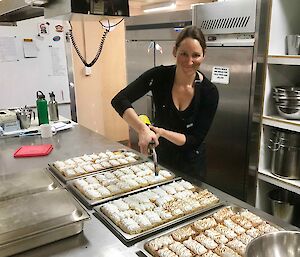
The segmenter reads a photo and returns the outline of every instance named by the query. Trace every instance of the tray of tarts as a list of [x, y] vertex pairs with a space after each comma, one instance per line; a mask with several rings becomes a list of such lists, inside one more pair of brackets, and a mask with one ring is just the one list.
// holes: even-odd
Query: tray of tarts
[[147, 256], [164, 257], [194, 257], [198, 256], [205, 257], [239, 257], [244, 256], [246, 247], [249, 242], [258, 236], [283, 229], [269, 222], [264, 220], [246, 209], [233, 205], [228, 205], [206, 215], [192, 221], [180, 227], [148, 241], [143, 245], [147, 252]]
[[84, 177], [71, 180], [67, 182], [68, 187], [76, 194], [81, 202], [88, 208], [117, 198], [123, 196], [159, 185], [163, 184], [175, 178], [175, 174], [159, 166], [159, 172], [157, 176], [155, 176], [154, 167], [154, 163], [151, 161], [141, 163], [132, 165], [96, 174], [91, 174]]
[[99, 206], [94, 207], [96, 214], [114, 232], [120, 236], [120, 239], [128, 243], [134, 241], [152, 233], [199, 214], [220, 206], [221, 204], [218, 197], [217, 197], [206, 189], [199, 188], [187, 181], [181, 179], [174, 181], [124, 197], [108, 202]]
[[146, 159], [132, 151], [125, 149], [120, 149], [113, 151], [107, 150], [104, 152], [88, 154], [71, 158], [65, 160], [55, 161], [54, 163], [48, 164], [52, 172], [61, 180], [65, 183], [69, 180], [76, 178], [83, 177], [89, 174], [96, 173], [103, 171], [111, 170], [122, 167], [128, 165], [138, 163]]

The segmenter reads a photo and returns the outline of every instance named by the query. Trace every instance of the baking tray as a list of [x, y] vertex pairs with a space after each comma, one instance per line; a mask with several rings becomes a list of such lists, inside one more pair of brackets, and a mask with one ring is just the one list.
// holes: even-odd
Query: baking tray
[[[69, 189], [74, 193], [80, 201], [82, 203], [90, 210], [93, 206], [101, 204], [105, 202], [117, 199], [117, 198], [126, 196], [135, 193], [148, 189], [168, 183], [182, 179], [181, 177], [176, 177], [176, 175], [172, 172], [168, 170], [167, 171], [171, 173], [172, 177], [161, 182], [142, 187], [129, 191], [122, 193], [117, 194], [101, 199], [96, 200], [92, 200], [88, 198], [76, 187], [74, 183], [75, 183], [76, 179], [70, 180], [67, 183], [68, 190]], [[96, 175], [97, 174], [91, 174], [88, 176], [84, 176], [87, 177], [92, 177]], [[108, 170], [110, 171], [105, 171], [108, 172], [112, 172], [116, 170]], [[163, 167], [159, 166], [158, 166], [160, 170]], [[138, 164], [133, 164], [136, 165]], [[129, 167], [131, 166], [126, 166]]]
[[[118, 149], [120, 150], [111, 150], [111, 152], [130, 152], [135, 153], [137, 157], [136, 162], [129, 163], [116, 166], [113, 166], [106, 168], [89, 172], [83, 174], [70, 177], [67, 177], [55, 167], [54, 163], [52, 163], [48, 164], [49, 168], [50, 171], [59, 179], [64, 183], [65, 183], [70, 180], [87, 176], [87, 175], [94, 174], [102, 172], [109, 171], [124, 167], [137, 164], [142, 162], [145, 161], [146, 157], [144, 157], [132, 150], [122, 149]], [[68, 159], [71, 159], [76, 157], [72, 157]]]
[[53, 164], [48, 164], [49, 168], [49, 169], [55, 177], [56, 177], [65, 184], [69, 181], [74, 179], [79, 178], [85, 177], [92, 174], [97, 174], [101, 172], [110, 171], [114, 169], [110, 168], [109, 168], [92, 172], [93, 173], [87, 173], [80, 175], [72, 177], [67, 177], [62, 174]]
[[69, 237], [80, 233], [83, 229], [83, 222], [78, 222], [61, 227], [60, 227], [47, 231], [30, 236], [4, 244], [0, 245], [0, 257], [4, 257], [9, 256], [29, 250], [37, 247]]
[[1, 219], [0, 228], [0, 256], [5, 256], [14, 254], [76, 234], [82, 231], [84, 220], [89, 219], [89, 215], [66, 189], [56, 189], [51, 191], [46, 191], [15, 198], [0, 202], [0, 215]]
[[[152, 251], [150, 247], [149, 246], [149, 242], [155, 239], [163, 236], [167, 236], [169, 235], [178, 229], [192, 225], [195, 221], [210, 217], [215, 213], [223, 208], [230, 208], [232, 209], [234, 213], [241, 213], [239, 212], [244, 211], [248, 209], [246, 209], [234, 204], [228, 204], [212, 211], [207, 212], [207, 213], [182, 224], [181, 225], [171, 229], [164, 233], [161, 233], [160, 235], [153, 237], [145, 242], [142, 247], [146, 250], [146, 252], [142, 252], [148, 257], [155, 256], [157, 256], [157, 253]], [[261, 219], [279, 230], [284, 230], [284, 229], [277, 225], [262, 218]], [[203, 233], [201, 232], [197, 232], [197, 235]], [[261, 217], [258, 215], [257, 215], [257, 216]], [[194, 237], [196, 236], [195, 234]]]
[[[132, 243], [147, 237], [148, 236], [161, 230], [176, 224], [180, 223], [193, 217], [211, 210], [221, 206], [224, 205], [219, 198], [219, 202], [210, 206], [205, 207], [207, 208], [200, 209], [192, 213], [190, 213], [184, 216], [179, 217], [173, 220], [169, 221], [157, 226], [150, 229], [137, 234], [132, 235], [125, 232], [113, 222], [110, 218], [106, 216], [106, 214], [101, 211], [101, 208], [104, 204], [94, 207], [95, 213], [96, 211], [95, 216], [99, 217], [120, 239], [121, 240], [126, 244], [127, 243]], [[195, 189], [199, 191], [205, 190], [203, 189], [194, 185]]]
[[1, 187], [0, 188], [0, 201], [2, 201], [21, 196], [28, 194], [31, 194], [39, 192], [53, 190], [60, 187], [60, 185], [56, 179], [49, 173], [44, 169], [37, 169], [28, 171], [9, 174], [4, 174], [0, 176]]

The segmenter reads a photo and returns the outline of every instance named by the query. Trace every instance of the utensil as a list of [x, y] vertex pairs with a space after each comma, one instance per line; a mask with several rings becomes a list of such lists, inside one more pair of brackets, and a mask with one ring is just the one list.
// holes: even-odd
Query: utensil
[[30, 108], [28, 108], [25, 104], [25, 107], [23, 108], [18, 109], [16, 112], [17, 117], [20, 122], [21, 129], [25, 129], [29, 128], [31, 124], [32, 117], [32, 115], [35, 120], [35, 112]]
[[300, 93], [300, 87], [292, 86], [276, 86], [278, 87], [274, 87], [273, 90], [274, 92], [279, 93], [286, 93], [286, 92], [288, 93], [293, 92]]
[[295, 224], [296, 226], [297, 220], [297, 215], [300, 209], [299, 201], [299, 197], [300, 196], [295, 193], [282, 188], [272, 189], [268, 194], [268, 198], [271, 200], [272, 206], [272, 215], [281, 219], [291, 224]]
[[296, 147], [287, 147], [283, 145], [279, 145], [273, 152], [272, 156], [271, 171], [273, 174], [289, 179], [300, 179], [300, 148]]
[[271, 144], [267, 147], [272, 151], [271, 156], [271, 172], [276, 175], [288, 179], [300, 179], [300, 137], [299, 133], [287, 131], [288, 130], [277, 130], [273, 132], [274, 136], [270, 140]]
[[245, 257], [273, 257], [277, 256], [284, 257], [296, 257], [300, 256], [300, 232], [294, 231], [280, 231], [276, 232], [265, 234], [253, 240], [247, 245], [246, 250]]
[[300, 119], [300, 109], [296, 108], [292, 108], [286, 107], [276, 106], [276, 107], [278, 111], [281, 116], [287, 119], [296, 119], [294, 120]]

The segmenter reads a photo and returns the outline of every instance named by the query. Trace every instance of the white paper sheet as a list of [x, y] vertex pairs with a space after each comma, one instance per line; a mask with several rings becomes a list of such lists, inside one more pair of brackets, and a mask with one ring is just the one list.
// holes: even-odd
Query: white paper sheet
[[66, 68], [61, 57], [62, 55], [61, 53], [62, 49], [58, 47], [49, 46], [50, 56], [51, 54], [52, 63], [51, 70], [49, 75], [56, 76], [63, 76], [67, 73]]
[[16, 41], [15, 43], [16, 38], [14, 37], [0, 37], [0, 62], [16, 61], [18, 60], [16, 46]]
[[224, 84], [228, 85], [229, 83], [230, 73], [229, 68], [226, 67], [214, 66], [212, 72], [211, 82], [215, 83]]
[[34, 41], [33, 40], [31, 41], [24, 41], [23, 43], [24, 57], [27, 58], [34, 58], [38, 57], [38, 49]]

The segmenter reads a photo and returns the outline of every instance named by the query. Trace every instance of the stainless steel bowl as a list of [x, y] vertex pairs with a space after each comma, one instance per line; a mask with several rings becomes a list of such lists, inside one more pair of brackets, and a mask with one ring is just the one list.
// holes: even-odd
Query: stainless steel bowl
[[278, 94], [285, 93], [300, 93], [300, 87], [294, 86], [278, 86], [273, 88], [273, 92], [280, 93]]
[[273, 97], [275, 101], [280, 101], [284, 100], [291, 101], [300, 101], [300, 96], [298, 95], [286, 95], [288, 94], [282, 95], [277, 95], [273, 94], [273, 96], [271, 97]]
[[247, 246], [246, 250], [245, 257], [300, 257], [300, 232], [294, 231], [279, 231], [277, 232], [269, 233], [261, 236], [251, 241]]
[[297, 120], [300, 119], [300, 109], [296, 108], [289, 108], [280, 106], [276, 106], [278, 112], [280, 116], [281, 116], [287, 119], [293, 119]]
[[299, 101], [287, 100], [275, 100], [276, 105], [277, 105], [284, 108], [300, 108], [300, 99]]

